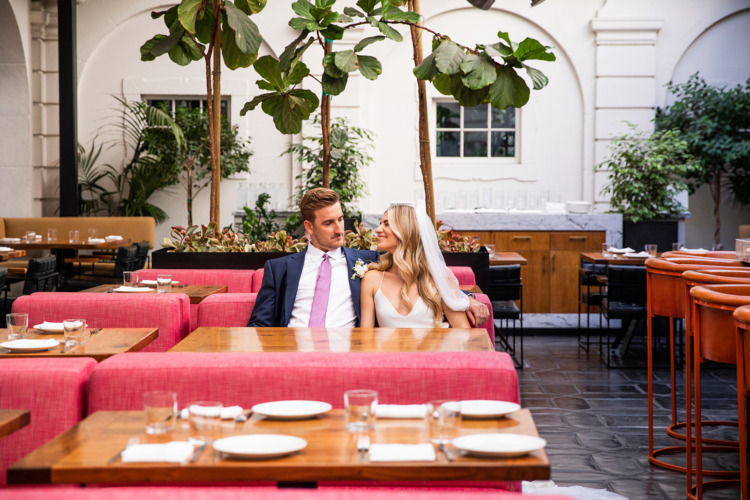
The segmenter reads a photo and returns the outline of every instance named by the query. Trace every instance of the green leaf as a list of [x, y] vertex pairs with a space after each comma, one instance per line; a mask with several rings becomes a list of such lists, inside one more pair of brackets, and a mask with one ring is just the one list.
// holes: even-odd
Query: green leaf
[[[258, 100], [261, 104], [263, 111], [273, 117], [276, 128], [283, 133], [288, 134], [295, 134], [301, 131], [302, 120], [303, 121], [309, 118], [310, 113], [316, 109], [319, 103], [317, 96], [309, 90], [303, 89], [296, 89], [288, 93], [274, 95], [270, 95], [262, 100]], [[259, 96], [252, 101], [257, 101]], [[253, 107], [257, 106], [257, 102]]]
[[284, 79], [285, 87], [294, 86], [301, 82], [310, 72], [309, 68], [305, 64], [301, 62], [297, 62], [291, 69]]
[[359, 72], [366, 78], [370, 80], [375, 80], [382, 72], [382, 66], [378, 59], [374, 57], [370, 56], [362, 55], [358, 55]]
[[359, 7], [368, 15], [371, 15], [376, 6], [378, 5], [380, 0], [358, 0], [356, 4]]
[[498, 37], [506, 42], [508, 46], [513, 50], [511, 51], [515, 51], [516, 47], [516, 44], [515, 44], [510, 40], [509, 35], [507, 32], [503, 32], [501, 31], [497, 33]]
[[344, 31], [343, 27], [336, 25], [329, 25], [326, 29], [320, 30], [321, 35], [331, 40], [342, 40]]
[[357, 9], [356, 9], [352, 7], [345, 7], [343, 10], [344, 14], [354, 17], [365, 17], [365, 14]]
[[190, 64], [194, 60], [190, 57], [190, 53], [187, 49], [184, 44], [179, 43], [169, 50], [168, 54], [170, 59], [177, 64], [183, 66]]
[[332, 128], [330, 134], [331, 145], [336, 148], [342, 149], [345, 148], [348, 137], [346, 130], [341, 128]]
[[440, 72], [452, 75], [462, 71], [460, 66], [465, 57], [464, 50], [454, 42], [446, 39], [434, 52], [436, 67]]
[[152, 53], [156, 58], [166, 53], [179, 43], [185, 33], [185, 29], [180, 27], [175, 31], [170, 33], [170, 35], [164, 39], [160, 40], [152, 49]]
[[548, 83], [548, 77], [541, 71], [531, 67], [524, 64], [523, 66], [526, 70], [528, 75], [532, 81], [534, 90], [539, 90], [545, 87]]
[[402, 35], [396, 30], [387, 24], [382, 22], [378, 22], [377, 27], [381, 33], [383, 33], [386, 37], [400, 43], [403, 39]]
[[477, 89], [485, 87], [493, 83], [496, 79], [496, 67], [492, 60], [485, 54], [478, 55], [468, 54], [460, 66], [461, 71], [465, 74], [463, 77], [463, 84], [472, 89]]
[[141, 61], [147, 62], [155, 60], [156, 56], [153, 55], [152, 51], [153, 47], [161, 41], [168, 37], [165, 35], [155, 35], [153, 38], [145, 42], [140, 48], [141, 57]]
[[292, 9], [295, 13], [303, 18], [312, 21], [316, 21], [312, 14], [311, 10], [314, 6], [306, 0], [298, 0], [292, 4]]
[[341, 94], [345, 90], [348, 79], [348, 73], [343, 73], [341, 77], [333, 77], [327, 73], [324, 73], [322, 77], [322, 86], [323, 90], [326, 94], [334, 96]]
[[504, 109], [510, 106], [520, 108], [528, 102], [530, 91], [523, 79], [518, 75], [513, 68], [506, 66], [497, 69], [497, 79], [489, 89], [490, 102], [495, 108]]
[[225, 26], [221, 33], [222, 43], [221, 51], [223, 60], [226, 66], [231, 70], [241, 67], [245, 68], [251, 66], [255, 61], [257, 57], [257, 52], [253, 53], [246, 53], [237, 45], [236, 41], [235, 32], [230, 28]]
[[191, 33], [195, 33], [195, 28], [196, 18], [202, 6], [202, 0], [182, 0], [177, 8], [179, 19], [184, 28]]
[[256, 72], [265, 79], [279, 91], [285, 90], [283, 80], [279, 66], [279, 62], [271, 56], [267, 55], [258, 59], [253, 66]]
[[257, 53], [260, 47], [261, 39], [260, 33], [256, 24], [243, 12], [230, 2], [226, 4], [226, 20], [228, 25], [234, 30], [235, 34], [234, 38], [238, 48], [246, 54], [252, 54]]
[[[297, 51], [297, 47], [302, 40], [310, 33], [306, 30], [303, 30], [298, 37], [286, 46], [279, 58], [280, 71], [287, 71], [291, 66], [292, 60], [298, 52]], [[304, 52], [314, 39], [311, 36], [306, 45], [301, 50]]]
[[450, 90], [450, 86], [452, 78], [451, 76], [444, 74], [440, 74], [432, 80], [433, 86], [442, 94], [448, 96], [452, 95]]
[[342, 71], [348, 73], [357, 70], [357, 56], [352, 49], [339, 52], [335, 52], [334, 62], [337, 68]]
[[242, 11], [246, 14], [250, 15], [258, 13], [263, 10], [266, 5], [267, 0], [235, 0], [235, 5]]
[[513, 53], [519, 61], [534, 59], [550, 61], [555, 61], [557, 57], [552, 53], [546, 51], [552, 47], [543, 46], [541, 43], [534, 39], [528, 37], [519, 44], [517, 49]]
[[213, 21], [213, 11], [207, 10], [201, 18], [197, 20], [196, 25], [196, 30], [195, 35], [198, 40], [203, 43], [206, 44], [210, 43], [212, 31]]
[[456, 74], [451, 76], [450, 91], [452, 95], [456, 98], [461, 106], [468, 107], [472, 107], [481, 104], [487, 96], [490, 88], [477, 89], [477, 90], [468, 88], [463, 84], [461, 74]]
[[435, 56], [434, 52], [423, 59], [423, 61], [418, 66], [413, 69], [413, 73], [417, 79], [431, 81], [439, 75], [440, 73], [437, 68], [435, 62]]
[[316, 0], [315, 3], [316, 8], [324, 9], [328, 9], [332, 7], [336, 2], [336, 0]]
[[383, 16], [383, 19], [413, 23], [418, 23], [421, 19], [421, 15], [415, 12], [409, 11], [403, 11], [397, 7], [393, 6], [389, 6], [386, 15]]
[[293, 18], [289, 21], [288, 25], [294, 29], [298, 31], [308, 30], [309, 31], [316, 31], [320, 30], [320, 26], [315, 21], [311, 21], [300, 18]]
[[501, 42], [497, 42], [499, 43], [485, 46], [484, 51], [491, 57], [504, 58], [512, 55], [513, 51], [510, 47], [506, 45]]
[[273, 91], [277, 91], [277, 90], [274, 85], [265, 80], [258, 80], [257, 79], [256, 84], [260, 89], [264, 90]]
[[257, 105], [262, 103], [266, 100], [275, 97], [279, 95], [278, 93], [266, 93], [268, 94], [263, 94], [256, 96], [250, 101], [245, 104], [240, 112], [240, 115], [243, 116], [249, 111], [254, 110], [257, 106]]
[[335, 62], [335, 52], [330, 52], [324, 56], [322, 63], [324, 68], [324, 75], [327, 75], [333, 78], [340, 78], [346, 74], [337, 68]]
[[336, 12], [331, 12], [327, 13], [319, 23], [322, 26], [328, 26], [338, 21], [339, 19], [339, 14]]
[[369, 45], [371, 44], [385, 39], [387, 37], [380, 35], [369, 37], [363, 39], [354, 46], [354, 52], [359, 52]]

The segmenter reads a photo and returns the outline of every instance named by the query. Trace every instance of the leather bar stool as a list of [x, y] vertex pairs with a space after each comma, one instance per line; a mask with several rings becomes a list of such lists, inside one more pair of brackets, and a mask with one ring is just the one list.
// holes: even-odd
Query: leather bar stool
[[727, 259], [731, 260], [736, 259], [736, 253], [733, 251], [688, 251], [681, 250], [677, 251], [670, 251], [662, 253], [661, 257], [667, 258], [672, 257], [703, 258], [714, 258]]
[[[669, 318], [671, 409], [671, 424], [668, 428], [668, 434], [679, 439], [687, 439], [685, 434], [678, 433], [673, 429], [686, 426], [677, 421], [675, 386], [676, 376], [674, 363], [675, 351], [675, 321], [685, 318], [685, 305], [688, 300], [682, 275], [685, 271], [734, 267], [742, 267], [743, 263], [736, 260], [712, 258], [681, 257], [651, 258], [646, 260], [647, 274], [647, 345], [648, 395], [648, 422], [649, 462], [660, 467], [680, 472], [687, 472], [687, 467], [673, 464], [657, 458], [660, 454], [682, 453], [686, 449], [681, 446], [673, 446], [654, 450], [653, 429], [653, 318], [658, 317]], [[690, 327], [685, 326], [685, 346], [689, 345]], [[686, 355], [686, 368], [689, 373], [689, 357]]]
[[[701, 366], [706, 361], [737, 365], [736, 335], [733, 314], [738, 307], [750, 304], [750, 285], [723, 284], [715, 285], [696, 286], [689, 290], [693, 308], [692, 317], [694, 348], [693, 357], [694, 367], [693, 374], [695, 390], [694, 405], [695, 419], [695, 467], [696, 485], [688, 490], [688, 498], [702, 499], [704, 487], [717, 486], [739, 481], [716, 480], [704, 483], [702, 435]], [[736, 452], [736, 447], [726, 447], [725, 451]], [[690, 486], [690, 474], [687, 480]]]
[[736, 334], [737, 364], [738, 416], [740, 467], [741, 493], [741, 500], [748, 500], [748, 479], [747, 440], [746, 399], [750, 394], [750, 306], [742, 306], [735, 310], [734, 315]]

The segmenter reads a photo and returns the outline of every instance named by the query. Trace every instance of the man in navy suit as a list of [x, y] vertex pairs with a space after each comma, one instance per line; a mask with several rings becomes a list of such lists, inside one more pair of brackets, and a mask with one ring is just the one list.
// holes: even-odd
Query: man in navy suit
[[[306, 232], [309, 237], [309, 244], [304, 251], [281, 258], [268, 260], [264, 267], [264, 276], [248, 326], [255, 327], [287, 326], [294, 327], [308, 327], [318, 273], [326, 254], [331, 264], [330, 292], [325, 319], [325, 327], [354, 327], [359, 325], [360, 311], [360, 278], [354, 275], [354, 265], [359, 259], [365, 264], [377, 261], [380, 254], [375, 251], [351, 249], [344, 247], [344, 219], [337, 193], [331, 189], [315, 188], [305, 193], [300, 204], [300, 210]], [[483, 324], [490, 315], [485, 305], [472, 299], [467, 315], [476, 324]]]

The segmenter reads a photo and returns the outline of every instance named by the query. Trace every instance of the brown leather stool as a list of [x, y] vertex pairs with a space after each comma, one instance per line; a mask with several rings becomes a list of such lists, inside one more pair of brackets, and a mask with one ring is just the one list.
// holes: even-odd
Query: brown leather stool
[[737, 363], [738, 416], [739, 438], [741, 496], [741, 500], [748, 500], [748, 477], [747, 442], [746, 399], [750, 394], [750, 306], [743, 306], [736, 309], [733, 316], [735, 321], [736, 333]]

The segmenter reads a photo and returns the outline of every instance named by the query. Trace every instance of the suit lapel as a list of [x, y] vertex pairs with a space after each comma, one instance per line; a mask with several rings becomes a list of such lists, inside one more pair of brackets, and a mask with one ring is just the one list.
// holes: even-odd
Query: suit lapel
[[[354, 279], [350, 279], [349, 282], [354, 308], [358, 324], [360, 317], [360, 289], [361, 279], [356, 277]], [[356, 260], [356, 256], [354, 251], [346, 247], [342, 247], [347, 262], [348, 276], [352, 276], [354, 272], [354, 265]]]
[[282, 325], [288, 325], [290, 320], [304, 264], [306, 253], [306, 248], [304, 250], [289, 257], [286, 273], [285, 282], [285, 290], [284, 299], [282, 305], [281, 317], [283, 318]]

